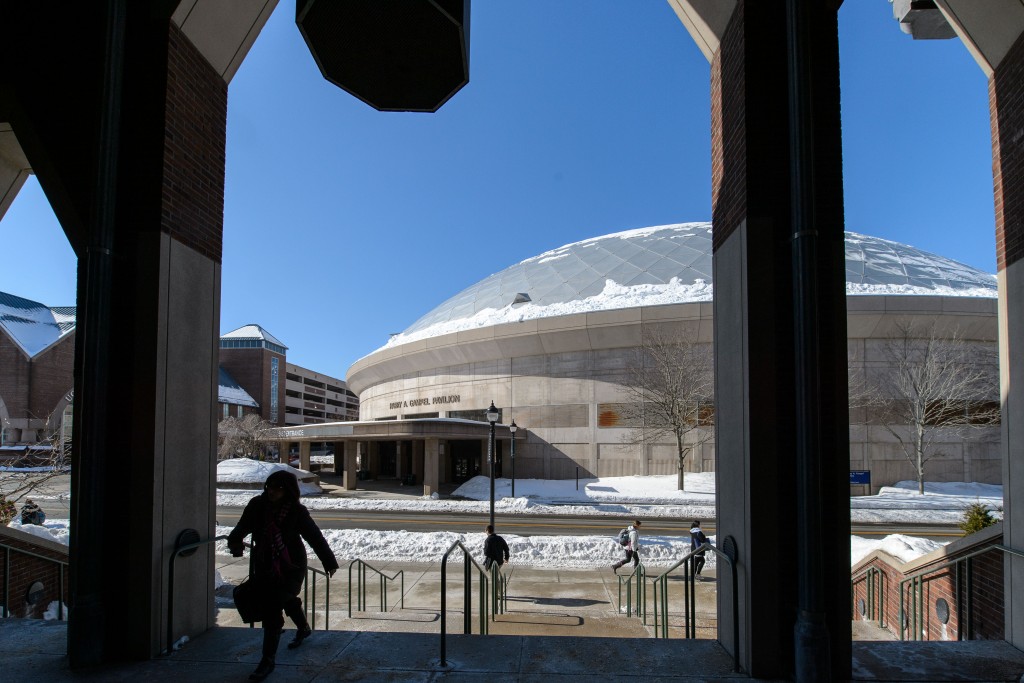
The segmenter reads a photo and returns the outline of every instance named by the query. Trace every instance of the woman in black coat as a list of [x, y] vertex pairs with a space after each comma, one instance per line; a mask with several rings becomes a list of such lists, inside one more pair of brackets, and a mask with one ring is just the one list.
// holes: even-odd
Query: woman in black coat
[[307, 560], [303, 539], [312, 547], [328, 575], [333, 575], [339, 565], [327, 542], [306, 508], [299, 501], [299, 489], [296, 477], [290, 472], [279, 470], [268, 476], [262, 494], [251, 499], [228, 538], [228, 546], [233, 556], [242, 557], [245, 537], [252, 533], [253, 551], [251, 581], [255, 582], [260, 602], [263, 630], [262, 660], [249, 679], [262, 680], [274, 670], [276, 653], [284, 624], [282, 610], [295, 622], [298, 631], [288, 647], [297, 648], [311, 633], [299, 595], [306, 573]]

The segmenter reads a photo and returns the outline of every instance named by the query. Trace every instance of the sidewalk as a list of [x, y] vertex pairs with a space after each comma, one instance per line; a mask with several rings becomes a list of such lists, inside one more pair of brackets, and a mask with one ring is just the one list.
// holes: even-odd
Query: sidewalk
[[[629, 596], [625, 568], [614, 574], [611, 569], [547, 570], [508, 565], [507, 612], [495, 616], [488, 632], [497, 635], [560, 636], [614, 638], [654, 638], [654, 604], [649, 575], [646, 605], [647, 624], [640, 618], [625, 616]], [[352, 615], [349, 619], [349, 563], [344, 564], [331, 581], [329, 616], [325, 608], [326, 588], [322, 578], [317, 584], [316, 628], [323, 628], [327, 616], [330, 630], [382, 631], [439, 634], [441, 614], [441, 572], [439, 563], [371, 563], [373, 567], [388, 576], [402, 575], [387, 589], [387, 611], [381, 611], [380, 579], [371, 571], [367, 571], [366, 611], [358, 611], [358, 596], [353, 593]], [[714, 639], [717, 620], [717, 583], [710, 579], [695, 585], [698, 637]], [[463, 563], [450, 562], [447, 572], [447, 633], [461, 633], [464, 614]], [[669, 582], [669, 637], [678, 638], [683, 636], [683, 580], [673, 577]], [[234, 585], [247, 575], [248, 559], [217, 556], [217, 567], [223, 579]], [[243, 626], [231, 602], [229, 585], [218, 590], [218, 626]], [[471, 595], [474, 633], [478, 631], [479, 594], [475, 571]], [[356, 569], [352, 570], [353, 583], [357, 581]], [[404, 578], [404, 608], [401, 582]], [[633, 594], [634, 610], [639, 603]], [[307, 603], [313, 604], [311, 591]]]

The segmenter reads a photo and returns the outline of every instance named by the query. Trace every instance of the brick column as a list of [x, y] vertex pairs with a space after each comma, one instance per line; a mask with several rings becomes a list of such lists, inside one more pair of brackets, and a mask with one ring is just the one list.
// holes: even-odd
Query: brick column
[[[824, 593], [821, 607], [828, 641], [814, 651], [831, 651], [831, 679], [842, 680], [850, 677], [849, 565], [841, 559], [848, 555], [849, 518], [847, 485], [845, 480], [847, 446], [845, 293], [836, 14], [823, 3], [806, 3], [816, 9], [809, 49], [813, 69], [813, 189], [797, 205], [813, 207], [811, 223], [800, 228], [792, 211], [795, 194], [789, 100], [787, 28], [784, 3], [739, 2], [712, 62], [712, 190], [714, 232], [717, 498], [719, 547], [730, 536], [736, 544], [740, 594], [733, 596], [728, 580], [719, 582], [720, 605], [739, 600], [739, 642], [734, 642], [730, 610], [719, 610], [719, 639], [729, 650], [738, 649], [741, 665], [754, 678], [790, 678], [797, 665], [795, 633], [802, 590], [812, 588]], [[811, 486], [800, 488], [795, 453], [808, 425], [799, 419], [794, 398], [797, 394], [795, 274], [800, 269], [793, 248], [795, 230], [816, 230], [819, 257], [814, 261], [820, 286], [817, 304], [803, 299], [817, 317], [818, 386], [815, 404], [820, 413], [820, 478]], [[793, 547], [777, 542], [780, 523], [791, 539], [801, 518], [796, 503], [801, 495], [821, 493], [814, 519], [821, 526], [812, 548]], [[815, 576], [798, 572], [802, 552], [836, 560]]]
[[[1024, 461], [1022, 457], [1024, 421], [1024, 151], [1018, 139], [1024, 126], [1024, 38], [1019, 37], [1011, 50], [1000, 63], [989, 82], [989, 93], [992, 133], [994, 189], [999, 299], [1000, 366], [1002, 395], [1002, 420], [1001, 439], [1004, 497], [1004, 542], [1008, 547], [1024, 548]], [[1007, 555], [1004, 574], [1006, 607], [1005, 612], [1005, 638], [1016, 647], [1024, 650], [1024, 560]]]

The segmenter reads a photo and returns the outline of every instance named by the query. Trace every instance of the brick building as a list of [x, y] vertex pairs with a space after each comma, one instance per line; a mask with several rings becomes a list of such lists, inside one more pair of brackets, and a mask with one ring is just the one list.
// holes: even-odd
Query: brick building
[[70, 427], [70, 408], [73, 385], [75, 307], [52, 307], [0, 291], [0, 447], [12, 444], [35, 443], [48, 437], [62, 427]]

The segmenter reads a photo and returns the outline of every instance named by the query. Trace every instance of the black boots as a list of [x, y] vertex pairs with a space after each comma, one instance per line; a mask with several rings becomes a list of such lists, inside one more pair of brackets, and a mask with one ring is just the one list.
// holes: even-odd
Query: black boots
[[288, 645], [288, 649], [295, 649], [302, 645], [303, 641], [311, 635], [312, 631], [306, 619], [300, 602], [296, 599], [295, 601], [287, 605], [285, 610], [287, 615], [296, 624], [296, 634], [293, 639]]
[[257, 667], [249, 677], [250, 680], [258, 681], [262, 681], [274, 670], [275, 666], [276, 653], [282, 632], [281, 629], [265, 629], [263, 635], [262, 658]]
[[302, 645], [303, 641], [310, 636], [312, 632], [308, 625], [297, 629], [296, 634], [291, 642], [287, 645], [288, 649], [295, 649]]

